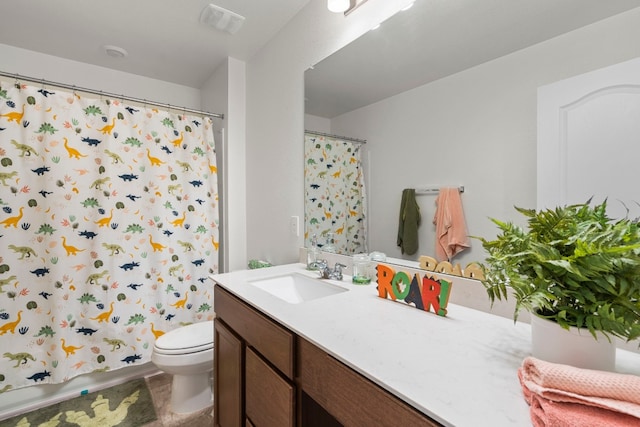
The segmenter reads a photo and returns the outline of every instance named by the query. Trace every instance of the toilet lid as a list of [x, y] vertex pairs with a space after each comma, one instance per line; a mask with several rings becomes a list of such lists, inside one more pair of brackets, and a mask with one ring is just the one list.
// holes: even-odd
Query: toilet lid
[[155, 342], [154, 348], [156, 352], [164, 354], [185, 354], [208, 350], [213, 348], [214, 332], [213, 321], [206, 321], [177, 328], [159, 337]]

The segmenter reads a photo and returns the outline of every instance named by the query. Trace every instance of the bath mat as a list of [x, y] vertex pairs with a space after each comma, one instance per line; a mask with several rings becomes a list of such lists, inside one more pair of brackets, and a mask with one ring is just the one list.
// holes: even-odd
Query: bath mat
[[72, 426], [89, 427], [139, 427], [157, 419], [151, 395], [144, 379], [139, 379], [109, 388], [84, 395], [5, 420], [0, 422], [0, 427]]

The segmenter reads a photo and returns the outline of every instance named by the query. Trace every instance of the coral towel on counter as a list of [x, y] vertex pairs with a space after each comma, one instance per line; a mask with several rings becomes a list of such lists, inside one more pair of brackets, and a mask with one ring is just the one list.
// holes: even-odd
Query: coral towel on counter
[[586, 369], [543, 361], [532, 357], [527, 357], [518, 371], [518, 375], [525, 399], [530, 406], [530, 412], [533, 425], [537, 427], [575, 426], [585, 427], [590, 426], [623, 427], [640, 426], [640, 376], [630, 375]]
[[436, 210], [433, 222], [436, 227], [436, 256], [439, 261], [450, 260], [457, 254], [470, 247], [470, 242], [467, 233], [466, 225], [459, 190], [456, 188], [440, 188], [438, 196], [436, 200]]

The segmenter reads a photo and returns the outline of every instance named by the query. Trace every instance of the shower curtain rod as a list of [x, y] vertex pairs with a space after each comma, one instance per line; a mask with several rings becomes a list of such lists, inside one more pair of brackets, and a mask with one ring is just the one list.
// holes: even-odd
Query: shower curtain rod
[[320, 136], [333, 138], [347, 140], [353, 142], [364, 144], [368, 143], [367, 142], [366, 140], [362, 139], [355, 138], [325, 133], [307, 130], [305, 130], [305, 134], [310, 134]]
[[208, 117], [224, 119], [224, 114], [218, 113], [214, 113], [183, 107], [174, 106], [170, 104], [163, 103], [122, 95], [100, 91], [93, 89], [85, 88], [67, 84], [26, 76], [15, 73], [8, 73], [0, 70], [0, 77], [14, 78], [17, 80], [26, 80], [35, 83], [40, 83], [44, 85], [53, 86], [65, 89], [93, 94], [142, 104], [146, 106], [151, 106], [160, 107], [182, 111], [186, 113], [192, 113]]

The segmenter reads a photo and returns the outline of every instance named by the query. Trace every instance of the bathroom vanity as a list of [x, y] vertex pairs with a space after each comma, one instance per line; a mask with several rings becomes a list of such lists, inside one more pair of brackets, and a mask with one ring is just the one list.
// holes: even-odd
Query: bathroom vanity
[[[315, 277], [302, 263], [269, 268], [241, 271], [210, 276], [215, 283], [215, 370], [214, 374], [215, 424], [222, 427], [247, 426], [355, 426], [366, 425], [389, 426], [407, 425], [416, 426], [530, 426], [529, 409], [523, 398], [516, 373], [523, 359], [530, 354], [530, 333], [528, 325], [451, 303], [446, 317], [418, 310], [406, 304], [378, 298], [375, 282], [369, 285], [353, 285], [347, 275], [342, 282], [311, 280], [320, 290], [304, 294], [299, 302], [275, 289], [288, 278]], [[617, 367], [620, 372], [640, 374], [640, 355], [619, 350]], [[307, 286], [306, 280], [299, 280], [294, 286]]]

